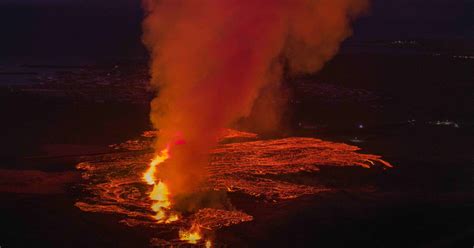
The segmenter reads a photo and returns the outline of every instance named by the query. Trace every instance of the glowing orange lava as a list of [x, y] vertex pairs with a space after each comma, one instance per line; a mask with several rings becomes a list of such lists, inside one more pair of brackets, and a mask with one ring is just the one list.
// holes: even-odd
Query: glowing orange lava
[[151, 208], [156, 214], [152, 217], [159, 223], [170, 223], [178, 220], [179, 216], [174, 213], [169, 213], [169, 211], [171, 204], [169, 197], [170, 194], [167, 185], [161, 181], [157, 180], [155, 177], [157, 170], [157, 166], [161, 164], [166, 161], [169, 157], [169, 147], [160, 152], [151, 162], [147, 171], [143, 175], [143, 180], [148, 184], [154, 186], [148, 197], [153, 201]]
[[[262, 139], [255, 134], [230, 130], [225, 132], [220, 144], [211, 151], [211, 158], [206, 169], [207, 183], [195, 190], [202, 191], [229, 191], [254, 197], [256, 205], [262, 199], [266, 202], [286, 201], [307, 195], [315, 195], [324, 192], [336, 192], [340, 190], [371, 190], [377, 188], [371, 177], [364, 176], [364, 170], [345, 170], [345, 174], [364, 177], [362, 184], [348, 184], [337, 177], [328, 179], [321, 172], [321, 167], [326, 170], [361, 167], [371, 170], [383, 170], [393, 167], [378, 155], [361, 153], [359, 147], [347, 144], [306, 137], [292, 137], [268, 139]], [[182, 215], [172, 210], [174, 206], [173, 197], [174, 192], [170, 192], [168, 186], [172, 186], [166, 181], [160, 180], [159, 175], [165, 162], [173, 155], [168, 148], [156, 154], [149, 153], [149, 148], [153, 147], [157, 133], [149, 133], [136, 143], [126, 142], [113, 146], [121, 152], [84, 157], [85, 161], [77, 165], [85, 182], [82, 186], [86, 193], [75, 204], [81, 211], [103, 213], [113, 213], [121, 216], [120, 223], [133, 227], [140, 226], [158, 229], [161, 237], [155, 237], [149, 242], [158, 247], [178, 247], [185, 243], [202, 247], [221, 246], [209, 239], [209, 233], [222, 228], [254, 220], [253, 216], [234, 208], [224, 209], [205, 207], [187, 215]], [[163, 225], [173, 222], [172, 227]], [[142, 186], [149, 183], [149, 188]]]
[[[188, 230], [180, 230], [179, 232], [179, 236], [180, 240], [185, 241], [186, 241], [191, 244], [196, 244], [200, 239], [201, 241], [202, 237], [199, 226], [193, 224], [191, 228]], [[207, 243], [206, 241], [206, 245], [207, 247]]]

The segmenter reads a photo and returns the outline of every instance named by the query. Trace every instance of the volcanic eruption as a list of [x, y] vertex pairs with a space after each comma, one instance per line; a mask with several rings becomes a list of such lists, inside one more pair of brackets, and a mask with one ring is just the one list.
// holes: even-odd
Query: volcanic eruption
[[143, 24], [144, 35], [143, 39], [150, 52], [151, 62], [151, 84], [158, 94], [152, 102], [150, 118], [155, 128], [161, 132], [155, 146], [158, 155], [171, 144], [181, 139], [180, 145], [170, 146], [172, 155], [158, 173], [172, 194], [190, 193], [202, 182], [205, 167], [209, 160], [209, 152], [216, 144], [222, 130], [241, 118], [249, 116], [256, 102], [266, 101], [259, 110], [260, 122], [274, 122], [263, 126], [270, 127], [277, 125], [279, 109], [268, 94], [262, 97], [264, 89], [271, 88], [278, 89], [284, 67], [290, 74], [315, 72], [337, 52], [340, 43], [351, 34], [350, 21], [366, 9], [368, 1], [362, 0], [230, 0], [226, 1], [216, 0], [145, 0], [143, 4], [146, 14]]
[[[296, 173], [300, 171], [314, 171], [319, 169], [313, 165], [329, 159], [321, 159], [313, 156], [296, 159], [298, 165], [290, 162], [287, 152], [295, 154], [308, 149], [325, 147], [334, 153], [333, 163], [369, 167], [372, 161], [378, 161], [385, 165], [389, 164], [372, 155], [362, 156], [353, 152], [355, 148], [342, 144], [320, 143], [316, 140], [290, 139], [250, 142], [246, 144], [228, 145], [214, 151], [225, 130], [241, 118], [256, 116], [255, 123], [261, 129], [277, 128], [282, 102], [277, 100], [283, 73], [298, 74], [315, 72], [338, 51], [340, 43], [351, 34], [350, 21], [366, 9], [368, 1], [362, 0], [144, 0], [145, 18], [143, 25], [143, 40], [150, 52], [151, 87], [158, 93], [151, 103], [150, 119], [158, 133], [154, 147], [155, 155], [143, 173], [141, 181], [150, 186], [148, 193], [149, 208], [153, 211], [152, 217], [157, 224], [167, 224], [181, 220], [180, 213], [172, 208], [177, 196], [188, 195], [204, 188], [231, 191], [238, 190], [251, 195], [289, 199], [306, 194], [311, 194], [328, 190], [324, 187], [313, 187], [274, 181], [270, 179], [255, 177], [260, 174]], [[210, 230], [214, 228], [251, 220], [251, 216], [235, 211], [200, 209], [191, 219], [187, 229], [180, 229], [179, 238], [195, 245], [202, 238], [201, 229], [205, 226]], [[81, 209], [92, 211], [104, 211], [84, 203], [77, 203]], [[255, 147], [268, 152], [273, 158], [265, 158]], [[109, 185], [122, 189], [123, 182], [116, 184], [109, 181]], [[219, 153], [219, 149], [226, 149], [221, 162]], [[212, 152], [214, 156], [214, 167], [209, 167]], [[128, 209], [121, 212], [134, 216]], [[127, 184], [137, 179], [126, 178]], [[322, 155], [321, 151], [315, 150], [313, 154]], [[226, 169], [218, 172], [219, 164]], [[306, 144], [306, 148], [300, 147], [299, 143]], [[205, 246], [212, 245], [208, 239]], [[237, 138], [245, 133], [237, 133]], [[81, 169], [89, 168], [82, 164]], [[255, 138], [254, 134], [246, 135]]]
[[474, 231], [471, 218], [474, 200], [473, 178], [474, 130], [474, 31], [468, 10], [474, 1], [418, 0], [140, 0], [94, 1], [90, 0], [0, 0], [3, 35], [0, 44], [0, 97], [2, 144], [0, 151], [0, 191], [2, 195], [0, 247], [264, 247], [470, 247]]

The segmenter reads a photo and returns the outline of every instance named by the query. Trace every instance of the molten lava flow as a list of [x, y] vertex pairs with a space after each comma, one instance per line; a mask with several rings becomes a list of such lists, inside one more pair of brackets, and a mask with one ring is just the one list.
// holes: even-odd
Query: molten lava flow
[[161, 181], [157, 182], [155, 175], [157, 170], [156, 167], [166, 161], [169, 157], [169, 147], [161, 151], [160, 154], [155, 157], [150, 164], [148, 169], [143, 175], [143, 180], [148, 184], [154, 186], [148, 197], [153, 201], [151, 208], [156, 214], [152, 217], [159, 223], [170, 223], [175, 221], [179, 219], [178, 215], [173, 213], [169, 214], [167, 213], [170, 208], [171, 204], [169, 197], [170, 194], [167, 185]]
[[[363, 191], [377, 189], [377, 184], [365, 171], [389, 169], [393, 166], [377, 155], [360, 153], [360, 148], [356, 146], [312, 138], [294, 137], [263, 139], [254, 134], [233, 131], [225, 132], [220, 145], [211, 152], [211, 159], [206, 169], [208, 183], [200, 186], [197, 190], [204, 191], [221, 191], [225, 190], [252, 197], [258, 205], [263, 198], [267, 202], [287, 201], [307, 195], [335, 192], [339, 190]], [[157, 154], [146, 153], [154, 140], [154, 136], [148, 135], [140, 139], [141, 149], [137, 152], [137, 146], [129, 147], [127, 142], [117, 145], [123, 152], [88, 156], [87, 161], [76, 165], [82, 172], [85, 192], [75, 205], [83, 211], [116, 214], [122, 216], [120, 223], [133, 227], [140, 226], [153, 228], [160, 233], [160, 237], [154, 237], [151, 242], [157, 247], [168, 247], [193, 242], [200, 246], [207, 246], [208, 232], [254, 220], [252, 216], [236, 209], [221, 209], [206, 207], [183, 217], [170, 209], [174, 206], [171, 196], [177, 194], [168, 181], [160, 180], [156, 173], [163, 173], [163, 162], [169, 163], [168, 148]], [[329, 172], [336, 167], [346, 175], [357, 177], [359, 182], [349, 184], [342, 178], [321, 172], [321, 168]], [[149, 190], [143, 187], [148, 178], [152, 184]], [[173, 228], [163, 225], [174, 221]], [[172, 150], [172, 158], [177, 157], [176, 150]], [[154, 214], [150, 219], [150, 204]], [[233, 193], [228, 193], [230, 197], [237, 196]], [[352, 170], [358, 167], [365, 170]], [[210, 244], [217, 247], [221, 244]]]
[[180, 230], [179, 234], [180, 240], [185, 241], [186, 241], [191, 244], [196, 244], [200, 239], [201, 241], [202, 237], [199, 226], [193, 224], [191, 228], [188, 230]]

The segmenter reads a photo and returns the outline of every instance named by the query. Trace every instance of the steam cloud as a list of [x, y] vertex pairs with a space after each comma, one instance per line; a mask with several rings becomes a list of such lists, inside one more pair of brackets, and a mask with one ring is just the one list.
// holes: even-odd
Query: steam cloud
[[[168, 184], [172, 192], [181, 193], [191, 191], [201, 180], [204, 168], [208, 162], [208, 152], [216, 143], [222, 129], [243, 117], [249, 116], [252, 111], [259, 111], [259, 120], [264, 128], [275, 126], [278, 119], [278, 106], [267, 100], [278, 90], [283, 68], [293, 74], [314, 72], [320, 69], [338, 50], [340, 43], [351, 34], [350, 21], [365, 11], [368, 5], [367, 0], [143, 0], [146, 16], [143, 24], [144, 34], [143, 39], [151, 54], [151, 85], [159, 93], [151, 104], [151, 120], [155, 128], [160, 130], [160, 137], [156, 145], [157, 150], [181, 138], [185, 140], [185, 144], [173, 147], [171, 159], [160, 175]], [[264, 104], [254, 107], [257, 98], [263, 99]]]

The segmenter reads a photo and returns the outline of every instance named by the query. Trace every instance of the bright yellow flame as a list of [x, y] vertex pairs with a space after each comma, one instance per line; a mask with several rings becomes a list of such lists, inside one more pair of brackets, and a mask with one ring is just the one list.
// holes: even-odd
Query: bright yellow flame
[[[160, 181], [159, 183], [154, 185], [153, 189], [149, 196], [151, 200], [157, 201], [156, 204], [160, 204], [161, 205], [160, 203], [164, 204], [168, 203], [169, 197], [168, 199], [169, 193], [168, 188], [164, 183]], [[167, 205], [163, 205], [161, 206], [168, 207]]]
[[209, 240], [207, 240], [205, 244], [205, 247], [207, 248], [211, 248], [212, 246], [212, 242]]
[[193, 225], [190, 229], [186, 231], [180, 230], [179, 233], [180, 240], [185, 241], [186, 241], [191, 244], [195, 244], [202, 238], [199, 227], [198, 227], [195, 225]]
[[158, 223], [162, 223], [164, 218], [166, 217], [166, 215], [164, 211], [165, 210], [159, 209], [161, 210], [155, 212], [157, 213], [152, 217], [158, 221]]
[[179, 218], [178, 214], [172, 214], [166, 219], [165, 223], [169, 223], [179, 220]]
[[169, 149], [167, 148], [163, 150], [162, 150], [160, 154], [158, 155], [152, 160], [148, 169], [143, 175], [143, 180], [148, 183], [146, 184], [153, 185], [154, 185], [156, 181], [155, 176], [156, 170], [156, 166], [166, 161], [169, 157]]
[[171, 207], [171, 203], [169, 199], [169, 192], [167, 187], [164, 183], [160, 181], [159, 183], [154, 185], [153, 189], [149, 196], [150, 199], [154, 201], [151, 207], [154, 212], [155, 210], [156, 214], [154, 217], [159, 223], [166, 222], [164, 223], [169, 223], [178, 219], [175, 215], [167, 217], [166, 209], [167, 210]]
[[170, 194], [167, 185], [161, 181], [157, 182], [155, 175], [157, 170], [157, 166], [166, 161], [169, 157], [169, 149], [167, 148], [163, 150], [152, 160], [148, 169], [143, 175], [143, 180], [148, 184], [154, 186], [148, 197], [153, 201], [151, 208], [156, 214], [152, 217], [159, 223], [170, 223], [178, 220], [179, 216], [176, 214], [172, 214], [168, 216], [167, 210], [169, 210], [171, 203], [169, 197]]

